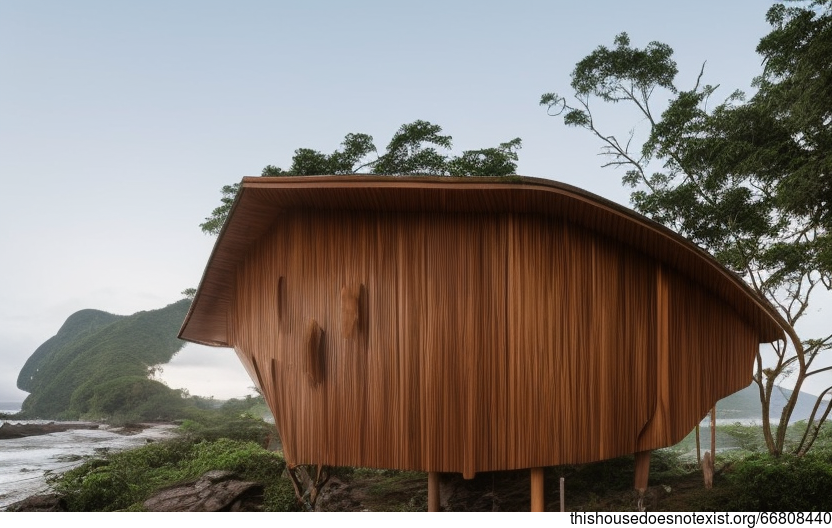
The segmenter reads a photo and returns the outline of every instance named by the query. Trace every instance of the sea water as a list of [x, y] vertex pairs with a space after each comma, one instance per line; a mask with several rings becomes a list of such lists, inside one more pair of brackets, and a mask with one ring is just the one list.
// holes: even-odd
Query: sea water
[[[0, 401], [0, 415], [5, 415], [14, 414], [20, 412], [22, 406], [22, 402], [10, 402]], [[0, 424], [1, 426], [4, 420], [0, 418]]]
[[[13, 503], [32, 495], [50, 492], [45, 477], [50, 473], [60, 473], [78, 466], [88, 459], [109, 451], [118, 451], [140, 446], [152, 441], [168, 438], [176, 435], [174, 425], [153, 425], [136, 434], [124, 435], [117, 433], [115, 429], [102, 426], [98, 429], [77, 429], [56, 433], [12, 439], [0, 440], [0, 512]], [[17, 421], [9, 418], [9, 423], [49, 423], [42, 421]]]

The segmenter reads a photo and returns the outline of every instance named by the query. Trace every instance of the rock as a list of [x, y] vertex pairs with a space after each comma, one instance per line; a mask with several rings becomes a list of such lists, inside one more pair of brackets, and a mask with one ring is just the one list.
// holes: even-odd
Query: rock
[[52, 422], [45, 424], [14, 424], [7, 422], [0, 425], [0, 440], [48, 434], [70, 430], [81, 429], [99, 429], [99, 424], [83, 423], [56, 423]]
[[322, 489], [318, 497], [316, 504], [316, 511], [342, 512], [349, 511], [361, 511], [363, 507], [361, 501], [365, 494], [356, 487], [352, 488], [337, 477], [332, 477]]
[[160, 512], [202, 512], [225, 511], [262, 511], [264, 486], [258, 483], [236, 480], [233, 473], [225, 471], [209, 471], [196, 481], [171, 487], [161, 491], [143, 503], [146, 510]]
[[9, 505], [6, 510], [8, 512], [63, 512], [67, 511], [65, 501], [59, 495], [53, 494], [37, 495], [31, 496], [21, 501]]
[[150, 428], [154, 424], [146, 423], [131, 423], [120, 426], [112, 428], [110, 431], [125, 436], [131, 436], [142, 432], [146, 429]]

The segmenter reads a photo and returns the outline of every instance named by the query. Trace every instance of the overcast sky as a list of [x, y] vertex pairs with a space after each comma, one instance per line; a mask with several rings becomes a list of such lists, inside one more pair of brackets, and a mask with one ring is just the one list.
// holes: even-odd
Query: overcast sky
[[[192, 1], [0, 1], [0, 348], [0, 400], [22, 400], [27, 394], [15, 388], [17, 374], [29, 355], [76, 310], [94, 308], [120, 314], [159, 308], [179, 299], [181, 289], [197, 286], [214, 241], [197, 227], [218, 203], [220, 188], [271, 164], [288, 167], [294, 148], [307, 147], [331, 153], [349, 131], [371, 134], [382, 149], [398, 126], [421, 118], [440, 125], [454, 138], [454, 151], [490, 147], [518, 136], [524, 141], [517, 173], [567, 182], [627, 205], [628, 195], [615, 171], [600, 169], [599, 146], [587, 133], [567, 128], [537, 105], [542, 92], [567, 92], [572, 67], [599, 44], [611, 45], [614, 35], [625, 30], [638, 48], [655, 39], [672, 45], [680, 70], [679, 85], [691, 86], [706, 60], [705, 81], [720, 85], [719, 99], [748, 86], [761, 67], [755, 44], [768, 30], [764, 17], [770, 2], [749, 0], [681, 2], [635, 0], [631, 2], [475, 1], [368, 2]], [[192, 394], [225, 398], [247, 394], [251, 384], [232, 350], [188, 345], [164, 371], [169, 385], [188, 388]], [[638, 123], [620, 115], [609, 117], [609, 130], [622, 133]]]

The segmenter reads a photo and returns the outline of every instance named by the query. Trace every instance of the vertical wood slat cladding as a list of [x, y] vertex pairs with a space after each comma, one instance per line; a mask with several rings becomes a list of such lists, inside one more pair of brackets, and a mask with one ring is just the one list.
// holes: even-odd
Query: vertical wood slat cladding
[[553, 458], [562, 463], [580, 463], [632, 452], [636, 439], [652, 408], [654, 397], [644, 380], [651, 370], [655, 346], [650, 329], [655, 316], [651, 292], [654, 279], [648, 261], [618, 245], [561, 221], [549, 221], [539, 218], [522, 218], [514, 223], [510, 305], [512, 341], [510, 346], [518, 363], [516, 373], [509, 376], [516, 385], [511, 392], [524, 399], [513, 406], [520, 408], [531, 407], [539, 422], [538, 428], [550, 436], [538, 439], [526, 433], [527, 417], [515, 414], [517, 421], [512, 428], [517, 438], [517, 451], [542, 458], [524, 460], [520, 467], [551, 466]]
[[[272, 408], [288, 462], [381, 467], [464, 473], [587, 462], [668, 445], [688, 432], [716, 399], [745, 386], [758, 341], [757, 334], [732, 311], [689, 280], [627, 246], [562, 219], [533, 214], [417, 213], [334, 211], [292, 211], [278, 216], [273, 228], [251, 247], [236, 274], [229, 338]], [[322, 329], [322, 381], [316, 385], [305, 375], [305, 328], [313, 318]], [[343, 310], [357, 296], [358, 323], [350, 330]]]
[[759, 340], [757, 333], [732, 310], [709, 295], [688, 279], [673, 271], [662, 269], [658, 277], [657, 305], [659, 326], [657, 334], [658, 351], [657, 366], [658, 399], [655, 414], [639, 438], [638, 451], [664, 447], [681, 441], [706, 414], [716, 401], [747, 386]]
[[[670, 346], [677, 353], [672, 356], [670, 369], [671, 379], [670, 384], [674, 388], [671, 414], [677, 418], [672, 431], [671, 441], [675, 443], [683, 438], [691, 429], [685, 425], [692, 420], [700, 421], [716, 401], [747, 386], [750, 373], [753, 369], [754, 355], [747, 352], [757, 350], [758, 340], [756, 333], [731, 310], [720, 303], [714, 303], [712, 299], [688, 280], [675, 273], [670, 277], [669, 300]], [[690, 320], [695, 320], [698, 324], [690, 325]]]
[[228, 313], [233, 295], [230, 286], [243, 255], [274, 224], [275, 216], [287, 211], [314, 210], [417, 212], [428, 214], [463, 213], [492, 214], [521, 213], [566, 219], [575, 225], [599, 232], [610, 238], [624, 242], [639, 252], [690, 278], [731, 306], [758, 332], [761, 343], [783, 338], [782, 326], [786, 324], [773, 308], [756, 294], [735, 275], [721, 267], [712, 257], [666, 228], [602, 198], [562, 183], [526, 177], [513, 178], [510, 182], [497, 178], [445, 178], [348, 175], [307, 177], [245, 178], [226, 225], [220, 234], [190, 310], [180, 332], [183, 339], [214, 346], [231, 346], [227, 331]]

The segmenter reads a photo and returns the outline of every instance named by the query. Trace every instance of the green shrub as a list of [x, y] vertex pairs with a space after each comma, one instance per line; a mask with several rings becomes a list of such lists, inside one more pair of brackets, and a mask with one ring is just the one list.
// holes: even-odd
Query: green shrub
[[179, 439], [146, 445], [137, 449], [107, 455], [103, 460], [94, 460], [50, 480], [55, 491], [64, 497], [70, 511], [111, 511], [127, 509], [141, 509], [141, 503], [161, 488], [197, 479], [208, 470], [225, 470], [234, 472], [242, 479], [262, 483], [265, 487], [265, 507], [272, 511], [286, 511], [294, 507], [294, 494], [291, 483], [282, 476], [286, 464], [280, 455], [267, 451], [256, 444], [225, 439], [195, 442]]
[[[718, 432], [724, 432], [731, 440], [728, 445], [736, 447], [741, 450], [753, 453], [766, 451], [766, 446], [761, 426], [755, 425], [746, 425], [736, 422], [736, 423], [717, 427]], [[724, 447], [717, 443], [718, 447]]]
[[772, 457], [767, 454], [757, 454], [735, 462], [725, 478], [733, 490], [731, 502], [726, 506], [733, 511], [832, 511], [832, 464], [829, 455], [810, 453], [803, 457], [797, 457], [785, 455], [778, 458]]
[[220, 412], [212, 411], [201, 413], [183, 421], [181, 428], [184, 433], [193, 440], [201, 440], [214, 441], [223, 438], [241, 441], [254, 442], [264, 447], [268, 445], [270, 439], [278, 433], [273, 425], [247, 414], [237, 415], [230, 415]]
[[182, 397], [181, 391], [171, 389], [162, 383], [142, 376], [121, 376], [103, 381], [91, 380], [80, 386], [73, 394], [68, 413], [71, 416], [94, 420], [104, 419], [115, 424], [133, 421], [147, 421], [170, 420], [179, 418], [195, 405], [189, 400]]

